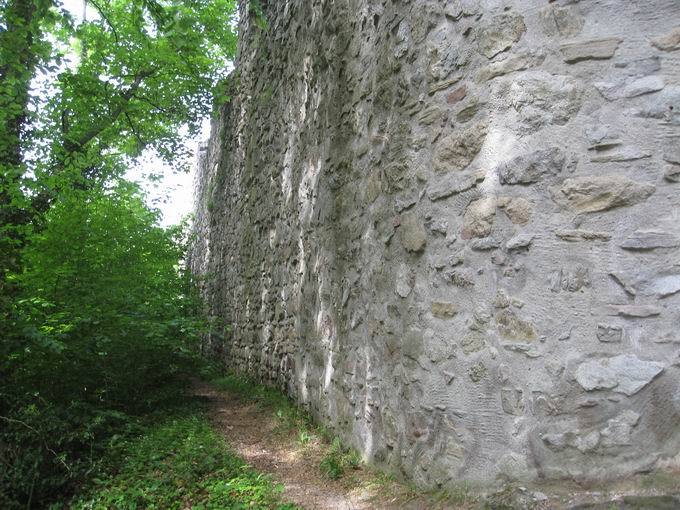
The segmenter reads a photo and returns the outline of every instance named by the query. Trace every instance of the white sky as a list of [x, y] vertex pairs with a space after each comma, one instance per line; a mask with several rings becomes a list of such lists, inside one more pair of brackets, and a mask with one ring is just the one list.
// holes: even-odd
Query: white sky
[[[147, 193], [147, 203], [151, 206], [159, 209], [163, 216], [161, 223], [166, 226], [179, 223], [182, 218], [193, 211], [193, 184], [194, 168], [188, 173], [174, 171], [171, 167], [164, 164], [161, 160], [151, 153], [145, 153], [138, 166], [129, 169], [125, 177], [132, 181], [138, 182]], [[145, 179], [144, 175], [151, 172], [160, 173], [161, 168], [163, 177], [159, 182], [152, 183]], [[197, 147], [201, 136], [192, 142]]]
[[[194, 169], [190, 173], [176, 172], [149, 151], [142, 156], [139, 166], [130, 169], [126, 175], [127, 179], [140, 183], [148, 195], [148, 204], [159, 209], [163, 215], [162, 224], [166, 226], [179, 223], [182, 218], [193, 211], [193, 181]], [[64, 7], [78, 19], [82, 19], [84, 0], [62, 0]], [[189, 142], [194, 150], [198, 147], [199, 142], [209, 136], [210, 119], [204, 119], [202, 133], [195, 139]], [[145, 179], [143, 175], [151, 173], [160, 174], [162, 170], [163, 178], [158, 182], [152, 183]], [[90, 6], [86, 10], [87, 19], [94, 19], [98, 17], [96, 10]]]

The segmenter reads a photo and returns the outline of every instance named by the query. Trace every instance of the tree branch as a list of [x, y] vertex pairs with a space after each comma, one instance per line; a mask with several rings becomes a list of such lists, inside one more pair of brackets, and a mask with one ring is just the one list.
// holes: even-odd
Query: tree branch
[[94, 138], [98, 135], [107, 127], [115, 122], [120, 115], [124, 113], [130, 100], [142, 84], [144, 79], [154, 74], [155, 70], [144, 70], [137, 74], [133, 82], [128, 89], [120, 95], [121, 103], [111, 112], [106, 121], [93, 126], [74, 142], [70, 142], [66, 148], [68, 152], [74, 152], [82, 148]]
[[120, 40], [117, 31], [115, 27], [103, 10], [94, 0], [89, 0], [90, 2], [96, 9], [111, 29], [117, 44], [119, 44]]
[[142, 96], [135, 94], [133, 98], [146, 102], [157, 110], [164, 113], [168, 113], [172, 111], [174, 111], [162, 107], [158, 105], [145, 96]]
[[[76, 153], [83, 150], [87, 144], [115, 122], [121, 114], [123, 114], [128, 106], [130, 100], [134, 97], [135, 93], [140, 87], [145, 79], [155, 73], [155, 69], [151, 69], [142, 71], [136, 74], [133, 83], [124, 91], [119, 96], [120, 102], [118, 106], [104, 119], [99, 124], [94, 125], [75, 141], [67, 139], [63, 141], [64, 154], [58, 158], [52, 168], [52, 172], [57, 173], [65, 168], [64, 157], [68, 155]], [[42, 190], [35, 195], [31, 201], [33, 209], [38, 212], [42, 213], [48, 210], [55, 195], [55, 190]], [[81, 174], [85, 177], [88, 169], [83, 169]]]
[[137, 131], [128, 113], [126, 111], [124, 114], [131, 129], [137, 141], [141, 148], [142, 148], [146, 145], [145, 144], [140, 136]]
[[38, 430], [24, 422], [20, 420], [15, 419], [3, 416], [0, 416], [0, 420], [1, 419], [9, 423], [14, 423], [19, 424], [27, 428], [35, 433], [39, 438], [47, 450], [54, 455], [55, 459], [56, 458], [70, 473], [71, 469], [59, 455], [51, 448]]

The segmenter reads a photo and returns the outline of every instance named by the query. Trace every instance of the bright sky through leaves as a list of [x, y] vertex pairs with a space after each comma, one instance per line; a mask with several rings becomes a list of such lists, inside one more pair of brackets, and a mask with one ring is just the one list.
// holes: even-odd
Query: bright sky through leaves
[[[148, 195], [148, 201], [150, 205], [161, 210], [163, 218], [163, 225], [177, 224], [185, 216], [191, 213], [193, 206], [193, 170], [188, 173], [175, 171], [152, 152], [148, 149], [137, 165], [129, 169], [126, 178], [142, 184]], [[84, 0], [63, 0], [63, 5], [78, 20], [82, 19]], [[209, 135], [210, 122], [207, 118], [203, 124], [202, 133], [194, 139], [195, 149], [201, 141]], [[86, 10], [87, 19], [98, 19], [98, 13], [90, 5]], [[161, 179], [151, 183], [145, 177], [150, 174], [162, 175]]]

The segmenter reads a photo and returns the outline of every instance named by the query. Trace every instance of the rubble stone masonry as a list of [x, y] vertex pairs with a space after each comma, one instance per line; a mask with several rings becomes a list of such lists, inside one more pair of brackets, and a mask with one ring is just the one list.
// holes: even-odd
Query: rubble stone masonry
[[370, 461], [426, 487], [446, 486], [462, 480], [561, 478], [601, 479], [680, 464], [680, 3], [676, 0], [262, 0], [249, 6], [242, 0], [238, 62], [230, 81], [232, 100], [220, 108], [209, 143], [200, 150], [192, 270], [205, 277], [200, 286], [215, 325], [205, 345], [231, 369], [280, 387]]

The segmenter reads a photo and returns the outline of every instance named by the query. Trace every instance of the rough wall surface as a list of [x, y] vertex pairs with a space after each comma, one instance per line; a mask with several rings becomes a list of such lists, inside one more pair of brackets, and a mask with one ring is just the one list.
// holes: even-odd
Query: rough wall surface
[[229, 333], [216, 326], [208, 344], [231, 368], [280, 386], [372, 461], [423, 486], [446, 485], [458, 480], [555, 477], [606, 478], [679, 463], [680, 441], [680, 6], [676, 0], [286, 0], [260, 0], [261, 9], [242, 7], [240, 53], [231, 102], [223, 107], [200, 157], [193, 271], [209, 276], [203, 284], [211, 315], [233, 326]]

